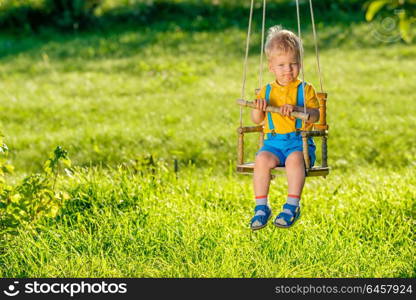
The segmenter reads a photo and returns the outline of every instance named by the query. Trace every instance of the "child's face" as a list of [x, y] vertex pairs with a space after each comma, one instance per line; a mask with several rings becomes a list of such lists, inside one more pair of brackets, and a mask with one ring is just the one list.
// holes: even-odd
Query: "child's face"
[[292, 52], [279, 52], [269, 58], [269, 69], [275, 76], [279, 84], [284, 86], [297, 79], [300, 69], [300, 64], [298, 58], [296, 54]]

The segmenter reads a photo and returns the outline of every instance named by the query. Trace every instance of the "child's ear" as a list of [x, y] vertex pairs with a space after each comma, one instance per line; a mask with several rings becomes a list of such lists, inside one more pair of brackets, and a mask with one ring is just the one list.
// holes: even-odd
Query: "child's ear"
[[269, 60], [268, 64], [268, 68], [270, 72], [273, 72], [271, 63]]

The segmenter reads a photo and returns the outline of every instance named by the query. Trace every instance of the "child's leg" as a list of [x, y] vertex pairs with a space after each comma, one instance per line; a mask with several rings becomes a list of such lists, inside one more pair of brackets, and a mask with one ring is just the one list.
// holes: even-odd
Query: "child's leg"
[[254, 217], [251, 220], [250, 225], [253, 230], [257, 230], [266, 226], [267, 222], [271, 215], [271, 211], [267, 204], [268, 198], [267, 200], [268, 195], [270, 180], [270, 170], [278, 164], [280, 163], [277, 157], [271, 153], [267, 151], [261, 151], [256, 157], [253, 180], [256, 204]]
[[271, 179], [270, 174], [270, 170], [279, 164], [279, 159], [275, 155], [270, 152], [266, 151], [261, 151], [256, 157], [254, 169], [253, 179], [254, 193], [256, 197], [267, 195], [269, 190], [270, 180]]
[[287, 157], [285, 165], [286, 166], [285, 170], [286, 170], [288, 185], [288, 194], [300, 196], [302, 192], [305, 181], [305, 169], [303, 153], [300, 151], [293, 152]]
[[296, 219], [299, 215], [300, 209], [300, 198], [305, 181], [305, 170], [303, 154], [301, 151], [295, 151], [290, 154], [287, 158], [285, 164], [288, 183], [288, 195], [286, 203], [283, 207], [284, 211], [277, 216], [275, 221], [275, 225], [281, 227], [286, 227], [291, 226]]

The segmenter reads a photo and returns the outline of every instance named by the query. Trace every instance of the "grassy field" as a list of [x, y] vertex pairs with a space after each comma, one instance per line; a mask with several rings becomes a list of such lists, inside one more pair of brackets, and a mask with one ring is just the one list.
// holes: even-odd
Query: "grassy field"
[[[245, 32], [236, 26], [219, 31], [185, 31], [171, 23], [149, 28], [131, 26], [74, 34], [47, 32], [24, 36], [0, 35], [0, 129], [10, 150], [10, 161], [17, 170], [6, 179], [13, 184], [32, 172], [39, 172], [49, 153], [59, 144], [67, 150], [74, 166], [72, 175], [61, 175], [57, 187], [71, 196], [62, 205], [56, 217], [42, 220], [35, 233], [21, 226], [17, 235], [8, 239], [0, 254], [0, 277], [11, 277], [415, 277], [416, 143], [414, 128], [416, 111], [412, 89], [416, 76], [416, 45], [384, 43], [374, 38], [371, 24], [335, 24], [320, 26], [321, 50], [325, 89], [328, 93], [329, 153], [330, 175], [326, 178], [309, 178], [304, 188], [302, 217], [295, 227], [285, 231], [270, 225], [261, 231], [251, 232], [248, 226], [254, 206], [251, 177], [234, 174], [236, 140], [239, 112], [234, 100], [240, 97]], [[273, 212], [278, 214], [286, 196], [286, 178], [278, 177], [272, 183], [270, 198]], [[259, 37], [256, 33], [253, 42], [247, 91], [249, 99], [257, 83]], [[306, 79], [318, 87], [310, 31], [305, 32], [306, 49]], [[173, 162], [177, 158], [180, 172], [174, 173]], [[247, 110], [244, 115], [244, 124], [250, 124]], [[151, 156], [156, 166], [146, 163]], [[255, 155], [253, 147], [248, 157]], [[268, 73], [265, 80], [273, 80]]]

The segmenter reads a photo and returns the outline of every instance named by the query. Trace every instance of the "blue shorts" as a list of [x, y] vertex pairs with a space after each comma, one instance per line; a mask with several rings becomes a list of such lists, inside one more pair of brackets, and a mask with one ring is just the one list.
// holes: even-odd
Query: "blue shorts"
[[[299, 151], [303, 152], [303, 146], [301, 134], [297, 132], [293, 132], [286, 134], [267, 134], [267, 138], [264, 142], [263, 146], [256, 154], [256, 155], [262, 151], [266, 151], [270, 152], [276, 156], [279, 160], [280, 164], [279, 166], [284, 166], [287, 158], [292, 152]], [[315, 153], [316, 147], [311, 136], [308, 139], [309, 159], [310, 158], [311, 168], [314, 164], [316, 159]]]

